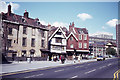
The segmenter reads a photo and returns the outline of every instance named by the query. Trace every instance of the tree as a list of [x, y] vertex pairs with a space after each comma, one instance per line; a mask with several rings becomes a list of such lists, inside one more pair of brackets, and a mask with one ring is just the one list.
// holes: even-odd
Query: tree
[[110, 48], [110, 47], [106, 49], [107, 56], [108, 55], [116, 55], [116, 50], [114, 48]]

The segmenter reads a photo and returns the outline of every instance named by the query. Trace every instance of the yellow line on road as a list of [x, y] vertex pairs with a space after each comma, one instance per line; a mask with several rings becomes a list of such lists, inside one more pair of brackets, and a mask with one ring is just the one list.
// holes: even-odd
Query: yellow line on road
[[119, 77], [120, 69], [118, 70], [114, 73], [114, 77], [113, 80], [119, 80]]

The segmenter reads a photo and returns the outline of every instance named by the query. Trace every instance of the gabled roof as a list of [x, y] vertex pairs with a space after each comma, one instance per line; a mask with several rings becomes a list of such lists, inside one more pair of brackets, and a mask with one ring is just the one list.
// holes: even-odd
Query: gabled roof
[[78, 28], [74, 27], [76, 32], [78, 32], [80, 34], [88, 34], [88, 30], [85, 28]]
[[[2, 11], [1, 15], [2, 13], [2, 20], [8, 22], [12, 22], [21, 24], [31, 26], [34, 28], [40, 28], [47, 29], [47, 26], [41, 24], [38, 20], [39, 19], [28, 18], [30, 17], [27, 18], [23, 16], [12, 13], [9, 15], [7, 14], [9, 13], [3, 13]], [[24, 21], [23, 22], [23, 20], [24, 20]], [[39, 23], [38, 24], [38, 22], [39, 22]]]
[[54, 28], [50, 30], [50, 35], [48, 40], [52, 40], [51, 39], [56, 33], [57, 32], [59, 31], [57, 30], [61, 30], [61, 31], [66, 39], [66, 35], [64, 33], [62, 28], [60, 27], [52, 27]]
[[71, 32], [70, 33], [67, 38], [68, 39], [72, 34], [73, 36], [77, 42], [78, 40], [74, 34], [75, 33]]

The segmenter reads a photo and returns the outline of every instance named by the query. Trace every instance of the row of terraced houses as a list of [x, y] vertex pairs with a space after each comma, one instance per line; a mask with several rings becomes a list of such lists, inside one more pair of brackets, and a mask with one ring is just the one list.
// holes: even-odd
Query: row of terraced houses
[[34, 19], [33, 19], [29, 17], [29, 13], [26, 11], [25, 11], [23, 16], [15, 14], [11, 12], [11, 5], [8, 5], [8, 12], [6, 13], [1, 12], [2, 20], [2, 26], [1, 30], [2, 32], [1, 39], [2, 45], [1, 43], [2, 49], [2, 51], [1, 49], [3, 56], [4, 56], [9, 60], [13, 59], [16, 60], [26, 60], [27, 57], [32, 57], [33, 60], [46, 60], [48, 57], [49, 55], [49, 59], [50, 61], [52, 56], [56, 56], [65, 55], [68, 59], [72, 59], [73, 54], [74, 55], [79, 56], [85, 56], [90, 52], [89, 49], [89, 37], [88, 30], [85, 28], [81, 28], [75, 27], [75, 26], [74, 22], [70, 23], [68, 31], [66, 27], [61, 27], [51, 26], [50, 24], [46, 25], [43, 25], [40, 23], [38, 18]]

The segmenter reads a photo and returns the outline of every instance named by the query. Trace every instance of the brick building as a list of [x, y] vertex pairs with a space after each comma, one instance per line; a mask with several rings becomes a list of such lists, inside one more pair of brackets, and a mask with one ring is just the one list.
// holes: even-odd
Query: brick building
[[30, 18], [29, 16], [29, 12], [25, 11], [23, 16], [15, 14], [11, 12], [11, 5], [8, 5], [8, 12], [6, 13], [1, 12], [3, 13], [1, 13], [2, 17], [2, 23], [3, 33], [3, 37], [2, 37], [4, 41], [3, 46], [4, 47], [2, 51], [3, 53], [6, 57], [14, 59], [19, 58], [21, 60], [26, 60], [26, 57], [33, 57], [35, 61], [36, 60], [40, 60], [42, 58], [40, 57], [45, 57], [44, 51], [45, 52], [46, 52], [48, 48], [48, 31], [47, 26], [43, 25], [40, 23], [38, 18], [34, 19]]
[[81, 56], [84, 56], [89, 53], [89, 39], [88, 30], [85, 28], [78, 28], [74, 26], [74, 21], [73, 23], [69, 25], [69, 32], [67, 34], [67, 53], [69, 57], [73, 55], [74, 54], [76, 54], [78, 57], [81, 53]]

